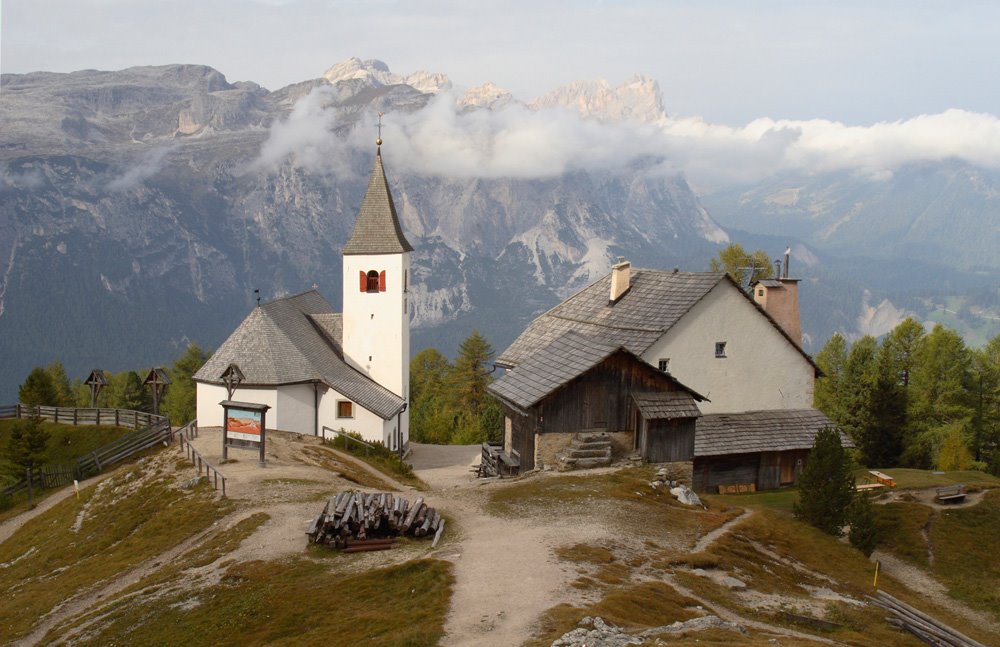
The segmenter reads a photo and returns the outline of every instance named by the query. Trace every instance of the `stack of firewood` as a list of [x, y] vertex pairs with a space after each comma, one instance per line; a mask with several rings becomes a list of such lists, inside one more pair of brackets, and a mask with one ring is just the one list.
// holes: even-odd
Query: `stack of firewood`
[[411, 507], [407, 499], [392, 493], [367, 493], [352, 491], [345, 491], [328, 500], [323, 510], [308, 528], [307, 534], [311, 543], [324, 544], [352, 552], [390, 549], [396, 536], [405, 535], [416, 537], [434, 536], [432, 547], [436, 546], [444, 530], [445, 522], [438, 511], [426, 505], [422, 497], [418, 497]]

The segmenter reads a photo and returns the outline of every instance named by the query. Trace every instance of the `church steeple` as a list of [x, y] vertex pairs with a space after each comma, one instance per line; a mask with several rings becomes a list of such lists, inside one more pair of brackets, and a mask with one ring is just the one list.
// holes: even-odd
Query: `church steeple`
[[380, 153], [381, 138], [379, 138], [374, 167], [371, 173], [367, 190], [361, 205], [352, 235], [343, 248], [343, 255], [394, 254], [410, 252], [414, 249], [404, 236], [387, 183]]

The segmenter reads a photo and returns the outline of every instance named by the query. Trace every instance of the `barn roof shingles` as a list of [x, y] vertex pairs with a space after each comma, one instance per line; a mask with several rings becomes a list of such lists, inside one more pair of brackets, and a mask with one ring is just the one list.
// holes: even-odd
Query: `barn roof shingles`
[[232, 363], [236, 363], [245, 375], [244, 385], [273, 386], [301, 383], [321, 382], [384, 419], [394, 416], [402, 407], [404, 400], [345, 362], [341, 348], [342, 318], [317, 291], [313, 290], [301, 294], [276, 300], [256, 307], [193, 377], [196, 381], [221, 384], [220, 374]]
[[[825, 427], [837, 427], [826, 415], [816, 409], [790, 409], [754, 411], [739, 413], [726, 413], [703, 415], [696, 424], [694, 457], [802, 449], [812, 449], [816, 434]], [[841, 442], [844, 447], [853, 447], [853, 442], [841, 431]]]

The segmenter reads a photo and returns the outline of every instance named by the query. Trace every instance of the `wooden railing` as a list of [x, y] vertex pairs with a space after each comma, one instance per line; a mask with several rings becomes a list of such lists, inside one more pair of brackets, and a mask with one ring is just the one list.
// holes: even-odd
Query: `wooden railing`
[[90, 408], [39, 406], [31, 406], [19, 404], [12, 405], [0, 405], [0, 419], [20, 419], [34, 417], [53, 422], [72, 425], [109, 425], [139, 429], [145, 428], [158, 421], [165, 420], [165, 416], [132, 410], [104, 408]]
[[[57, 407], [32, 407], [18, 404], [0, 406], [0, 419], [37, 417], [62, 424], [99, 424], [115, 424], [139, 429], [78, 458], [73, 466], [44, 466], [35, 473], [31, 473], [32, 482], [47, 487], [67, 484], [73, 480], [81, 480], [100, 473], [106, 468], [158, 444], [169, 444], [173, 438], [168, 418], [164, 416], [129, 410]], [[3, 490], [4, 494], [10, 495], [28, 487], [27, 477]]]
[[206, 477], [213, 486], [214, 489], [218, 490], [221, 482], [221, 488], [222, 496], [226, 497], [226, 478], [218, 469], [210, 464], [192, 445], [190, 441], [191, 436], [187, 433], [180, 433], [185, 429], [193, 425], [194, 436], [197, 436], [197, 420], [191, 422], [180, 430], [176, 434], [180, 442], [180, 448], [196, 468], [200, 477], [204, 471]]

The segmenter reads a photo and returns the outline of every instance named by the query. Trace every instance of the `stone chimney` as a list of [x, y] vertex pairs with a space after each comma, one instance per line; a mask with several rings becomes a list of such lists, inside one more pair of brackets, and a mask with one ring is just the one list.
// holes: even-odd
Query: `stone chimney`
[[[802, 343], [802, 335], [798, 294], [798, 287], [799, 279], [789, 278], [788, 273], [790, 249], [785, 252], [784, 266], [779, 270], [777, 278], [758, 281], [753, 288], [753, 298], [778, 324], [793, 341], [801, 347]], [[776, 261], [776, 265], [781, 266], [780, 261]]]
[[612, 266], [611, 276], [610, 299], [609, 303], [613, 304], [619, 300], [630, 288], [630, 268], [631, 264], [622, 257], [619, 257], [618, 262]]

